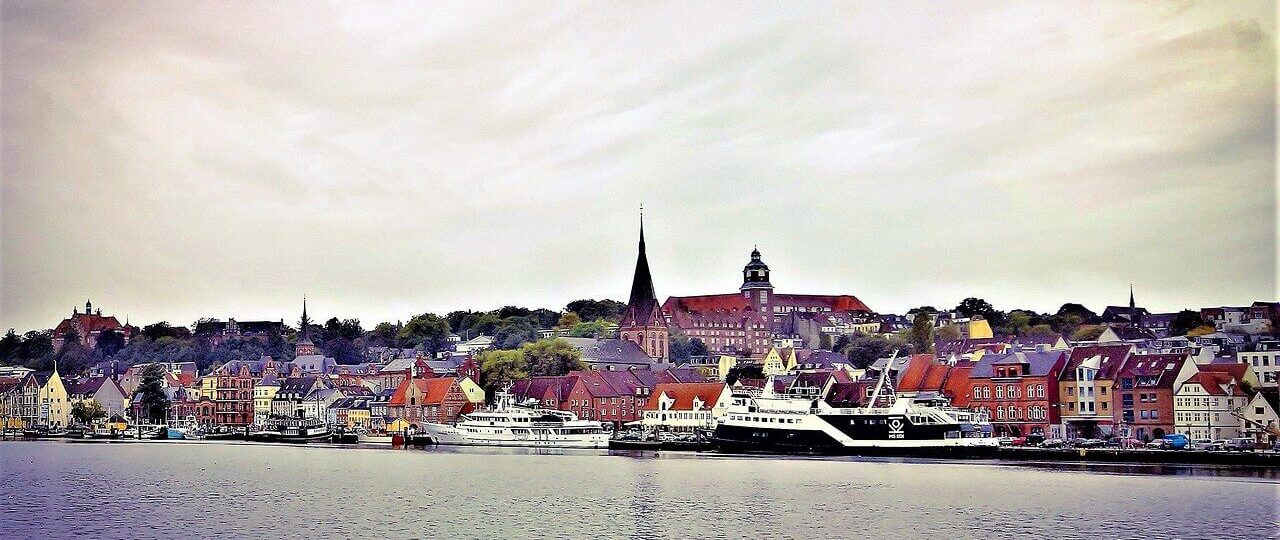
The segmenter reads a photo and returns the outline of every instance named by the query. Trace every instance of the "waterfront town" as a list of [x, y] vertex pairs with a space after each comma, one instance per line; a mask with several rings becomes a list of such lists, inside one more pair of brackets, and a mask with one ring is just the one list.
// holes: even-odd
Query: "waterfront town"
[[425, 314], [365, 331], [355, 319], [313, 322], [303, 298], [297, 329], [285, 322], [206, 318], [185, 327], [156, 322], [139, 328], [86, 301], [48, 331], [7, 332], [0, 344], [0, 419], [7, 434], [86, 428], [90, 433], [127, 432], [133, 424], [156, 424], [241, 433], [283, 419], [308, 419], [349, 433], [395, 433], [426, 423], [449, 424], [492, 403], [496, 392], [537, 407], [571, 412], [617, 433], [638, 430], [662, 436], [678, 436], [711, 430], [724, 416], [733, 393], [763, 391], [812, 396], [838, 407], [862, 407], [874, 400], [876, 380], [888, 380], [894, 396], [944, 398], [951, 406], [985, 413], [1004, 444], [1026, 445], [1061, 440], [1146, 446], [1176, 433], [1205, 444], [1272, 450], [1279, 433], [1280, 303], [1269, 301], [1159, 313], [1142, 308], [1132, 288], [1125, 300], [1096, 312], [1069, 302], [1050, 315], [1026, 310], [999, 311], [981, 299], [968, 298], [952, 309], [925, 306], [900, 314], [876, 312], [852, 294], [813, 295], [776, 292], [761, 250], [751, 249], [738, 291], [658, 300], [646, 255], [643, 223], [628, 301], [578, 300], [558, 311], [509, 307], [487, 312], [457, 311], [443, 316]]

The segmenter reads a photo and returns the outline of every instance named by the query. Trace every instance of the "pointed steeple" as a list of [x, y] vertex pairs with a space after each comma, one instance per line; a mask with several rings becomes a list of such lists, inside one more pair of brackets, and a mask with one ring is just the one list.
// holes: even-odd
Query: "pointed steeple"
[[1130, 284], [1130, 293], [1129, 306], [1131, 310], [1136, 308], [1136, 305], [1134, 295], [1133, 286], [1134, 285]]
[[640, 227], [637, 261], [628, 303], [619, 325], [619, 336], [622, 340], [633, 342], [652, 358], [664, 359], [668, 358], [668, 331], [655, 293], [651, 274], [647, 259], [643, 225], [643, 206], [641, 206]]
[[303, 302], [302, 317], [301, 321], [302, 323], [303, 339], [309, 341], [309, 332], [310, 320], [307, 314], [306, 299], [306, 295], [304, 294]]
[[651, 326], [656, 319], [660, 320], [657, 300], [647, 259], [643, 223], [643, 206], [641, 206], [640, 223], [640, 229], [637, 260], [627, 308], [622, 319], [621, 326], [634, 326], [638, 327]]
[[303, 305], [302, 318], [300, 322], [301, 330], [301, 335], [295, 345], [295, 356], [307, 356], [316, 354], [316, 348], [313, 342], [309, 338], [309, 327], [311, 322], [307, 314], [306, 303], [306, 298], [304, 294]]

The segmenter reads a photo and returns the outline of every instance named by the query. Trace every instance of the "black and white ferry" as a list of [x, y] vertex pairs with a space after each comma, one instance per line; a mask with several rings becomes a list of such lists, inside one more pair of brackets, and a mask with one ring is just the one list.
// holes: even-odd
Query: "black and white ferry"
[[819, 453], [937, 457], [979, 457], [993, 455], [999, 443], [993, 436], [989, 419], [986, 414], [950, 407], [942, 397], [896, 398], [885, 370], [865, 407], [840, 408], [831, 406], [819, 396], [803, 396], [774, 393], [771, 379], [761, 391], [735, 394], [725, 417], [717, 425], [712, 439], [718, 450], [731, 452]]

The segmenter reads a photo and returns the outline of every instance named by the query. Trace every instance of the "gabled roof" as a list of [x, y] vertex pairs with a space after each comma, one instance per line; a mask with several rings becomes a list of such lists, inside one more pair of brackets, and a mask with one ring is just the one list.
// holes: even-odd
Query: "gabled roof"
[[982, 356], [981, 360], [976, 363], [970, 375], [973, 378], [990, 378], [994, 376], [993, 366], [997, 365], [1018, 364], [1024, 364], [1028, 366], [1027, 376], [1044, 376], [1053, 374], [1053, 370], [1066, 356], [1064, 351], [1015, 351], [1004, 353], [989, 353]]
[[566, 337], [560, 338], [581, 351], [582, 360], [589, 364], [610, 364], [644, 366], [652, 365], [652, 359], [637, 345], [633, 342], [619, 339], [604, 339]]
[[540, 401], [550, 394], [557, 404], [565, 400], [577, 379], [577, 375], [565, 375], [563, 376], [537, 376], [515, 381], [510, 390], [510, 395], [523, 399], [535, 399]]
[[1224, 363], [1219, 363], [1216, 362], [1207, 364], [1199, 364], [1195, 367], [1201, 372], [1224, 373], [1239, 381], [1244, 381], [1250, 368], [1248, 364], [1236, 362]]
[[1159, 388], [1172, 389], [1179, 372], [1188, 358], [1188, 354], [1145, 354], [1131, 356], [1116, 378], [1133, 378], [1134, 388]]
[[1107, 380], [1114, 379], [1123, 367], [1126, 360], [1134, 349], [1132, 345], [1126, 344], [1122, 345], [1102, 345], [1080, 346], [1072, 348], [1068, 361], [1063, 370], [1061, 380], [1070, 381], [1076, 380], [1078, 368], [1084, 363], [1098, 357], [1098, 371], [1094, 378]]
[[109, 377], [104, 376], [93, 377], [82, 379], [68, 388], [68, 394], [75, 395], [93, 395], [97, 393], [103, 385], [114, 385], [119, 391], [120, 395], [127, 395], [123, 388], [115, 381]]
[[439, 404], [443, 402], [451, 387], [456, 383], [455, 379], [447, 377], [438, 377], [427, 379], [420, 378], [414, 379], [407, 379], [398, 386], [392, 396], [389, 405], [394, 406], [403, 406], [407, 404], [408, 387], [414, 384], [423, 397], [419, 405]]
[[662, 383], [673, 382], [707, 382], [708, 378], [695, 368], [671, 368], [658, 373], [656, 377], [657, 381]]
[[1203, 372], [1203, 371], [1194, 375], [1183, 384], [1192, 383], [1201, 385], [1207, 394], [1215, 396], [1223, 396], [1227, 395], [1236, 396], [1242, 396], [1246, 395], [1240, 386], [1238, 380], [1226, 373], [1216, 372]]
[[708, 383], [663, 383], [655, 387], [651, 395], [655, 396], [646, 403], [645, 410], [659, 410], [661, 400], [660, 396], [665, 396], [673, 401], [667, 410], [692, 411], [695, 399], [700, 400], [702, 404], [700, 410], [708, 410], [713, 408], [727, 388], [725, 384], [720, 382], [710, 382]]

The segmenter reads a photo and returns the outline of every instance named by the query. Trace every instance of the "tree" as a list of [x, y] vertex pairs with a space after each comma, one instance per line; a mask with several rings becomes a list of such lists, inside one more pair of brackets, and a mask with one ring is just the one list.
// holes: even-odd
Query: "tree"
[[1044, 339], [1060, 337], [1062, 335], [1057, 332], [1048, 324], [1039, 324], [1027, 328], [1023, 335], [1028, 338], [1045, 340]]
[[570, 329], [582, 322], [582, 321], [578, 314], [570, 311], [561, 315], [557, 324], [557, 328], [564, 329]]
[[914, 352], [919, 353], [929, 352], [933, 350], [933, 322], [931, 317], [926, 312], [919, 312], [915, 317], [911, 327], [907, 332], [907, 340], [912, 347]]
[[490, 389], [501, 388], [516, 380], [525, 378], [529, 376], [529, 367], [524, 355], [520, 350], [487, 350], [478, 353], [476, 359], [480, 369], [482, 382], [485, 387]]
[[840, 352], [844, 354], [854, 368], [864, 369], [874, 363], [877, 359], [890, 356], [894, 350], [899, 350], [901, 355], [909, 345], [898, 337], [885, 337], [876, 335], [854, 334]]
[[1071, 340], [1076, 341], [1096, 341], [1106, 327], [1101, 325], [1080, 325], [1072, 334]]
[[153, 363], [143, 370], [141, 380], [135, 397], [141, 408], [141, 414], [153, 424], [165, 421], [169, 407], [169, 401], [164, 391], [166, 370], [163, 365]]
[[402, 344], [415, 348], [421, 346], [424, 352], [433, 357], [441, 350], [448, 339], [450, 329], [448, 321], [437, 315], [429, 313], [425, 313], [414, 317], [399, 330], [397, 337]]
[[369, 346], [378, 347], [392, 347], [396, 345], [396, 336], [400, 328], [398, 326], [388, 322], [383, 322], [376, 325], [374, 329], [369, 331], [365, 337], [366, 342]]
[[732, 385], [740, 379], [762, 379], [766, 378], [763, 372], [763, 365], [752, 363], [738, 363], [731, 367], [725, 375], [725, 384]]
[[106, 411], [95, 400], [89, 399], [77, 402], [72, 405], [70, 411], [71, 416], [77, 423], [85, 425], [93, 424], [97, 419], [106, 417]]
[[1216, 331], [1215, 327], [1211, 325], [1204, 325], [1195, 328], [1185, 334], [1188, 337], [1196, 337], [1211, 334]]
[[0, 362], [7, 363], [14, 359], [22, 344], [22, 340], [11, 327], [6, 334], [0, 340]]
[[597, 301], [593, 299], [582, 299], [573, 301], [568, 303], [565, 310], [577, 313], [584, 320], [608, 319], [615, 322], [620, 319], [622, 314], [626, 308], [626, 304], [618, 301], [606, 299]]
[[109, 357], [113, 356], [126, 345], [123, 334], [115, 330], [105, 330], [100, 333], [95, 344], [95, 349], [100, 352], [105, 357]]
[[503, 319], [514, 317], [526, 317], [531, 314], [531, 310], [527, 308], [515, 306], [504, 306], [496, 310], [495, 314], [498, 318]]
[[991, 304], [981, 298], [970, 297], [961, 301], [954, 310], [965, 317], [969, 317], [980, 316], [989, 322], [993, 329], [1004, 325], [1004, 313], [995, 309]]
[[543, 308], [533, 309], [527, 317], [540, 329], [550, 329], [556, 326], [561, 317], [560, 313]]
[[610, 322], [605, 319], [598, 319], [591, 322], [583, 322], [576, 325], [569, 329], [568, 334], [571, 337], [581, 337], [604, 338], [609, 336], [610, 332]]
[[1022, 310], [1011, 310], [1005, 318], [1004, 324], [999, 328], [994, 329], [997, 334], [1018, 336], [1023, 335], [1026, 330], [1032, 326], [1035, 314]]
[[710, 352], [704, 342], [699, 338], [694, 337], [690, 341], [690, 357], [704, 357], [709, 356]]
[[500, 349], [512, 349], [517, 348], [524, 344], [538, 339], [537, 329], [524, 317], [512, 317], [504, 320], [494, 331], [494, 347]]
[[1176, 314], [1170, 324], [1169, 329], [1169, 335], [1174, 336], [1179, 336], [1184, 335], [1196, 328], [1207, 324], [1198, 312], [1189, 310], [1183, 310]]
[[1055, 314], [1060, 316], [1067, 315], [1073, 315], [1080, 318], [1080, 324], [1095, 324], [1101, 321], [1099, 316], [1094, 312], [1077, 303], [1064, 303]]
[[963, 336], [957, 324], [951, 324], [937, 329], [936, 334], [936, 339], [942, 342], [955, 341], [963, 338]]
[[166, 321], [162, 321], [145, 326], [142, 331], [142, 335], [150, 340], [158, 340], [165, 337], [180, 338], [187, 338], [191, 335], [190, 330], [184, 327], [173, 327]]
[[581, 358], [581, 351], [563, 339], [544, 339], [524, 344], [520, 349], [527, 363], [530, 374], [537, 376], [552, 376], [565, 375], [571, 371], [587, 369]]

